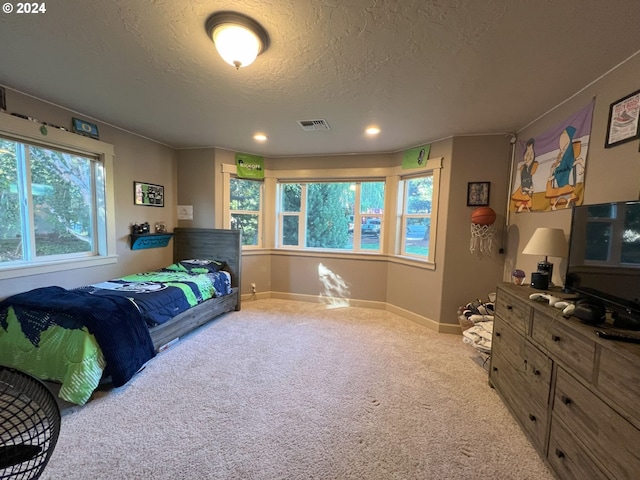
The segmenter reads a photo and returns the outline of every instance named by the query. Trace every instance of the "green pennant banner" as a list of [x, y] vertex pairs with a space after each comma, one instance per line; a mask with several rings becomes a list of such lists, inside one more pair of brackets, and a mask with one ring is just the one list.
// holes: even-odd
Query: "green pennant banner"
[[404, 153], [402, 165], [402, 169], [418, 168], [425, 165], [429, 157], [430, 149], [430, 145], [425, 145], [406, 150]]
[[237, 153], [235, 157], [237, 170], [237, 176], [240, 178], [263, 179], [264, 177], [263, 157], [254, 155]]

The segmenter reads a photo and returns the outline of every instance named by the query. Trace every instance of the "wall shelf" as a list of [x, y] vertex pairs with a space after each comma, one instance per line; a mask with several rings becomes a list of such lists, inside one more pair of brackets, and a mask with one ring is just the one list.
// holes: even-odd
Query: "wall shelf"
[[136, 250], [154, 248], [166, 247], [174, 234], [172, 233], [149, 233], [147, 234], [131, 234], [130, 237], [132, 250]]

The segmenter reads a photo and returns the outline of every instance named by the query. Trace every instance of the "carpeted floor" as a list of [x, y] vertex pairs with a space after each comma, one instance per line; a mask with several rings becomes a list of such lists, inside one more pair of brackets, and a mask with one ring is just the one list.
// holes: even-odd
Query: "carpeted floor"
[[60, 440], [42, 478], [51, 479], [382, 479], [553, 479], [551, 475], [487, 381], [487, 373], [474, 349], [462, 342], [460, 336], [439, 334], [387, 312], [360, 308], [328, 308], [324, 305], [271, 299], [243, 303], [243, 311], [231, 313], [195, 332], [153, 360], [126, 387], [99, 393], [85, 406], [64, 409]]

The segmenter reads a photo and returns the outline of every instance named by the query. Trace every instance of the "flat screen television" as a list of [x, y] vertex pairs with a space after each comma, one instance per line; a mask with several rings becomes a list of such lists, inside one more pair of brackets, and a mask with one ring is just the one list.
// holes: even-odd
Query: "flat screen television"
[[573, 210], [569, 244], [569, 254], [565, 280], [565, 290], [591, 301], [600, 302], [611, 312], [614, 319], [614, 326], [625, 328], [640, 329], [640, 201], [630, 201], [587, 205], [574, 206]]

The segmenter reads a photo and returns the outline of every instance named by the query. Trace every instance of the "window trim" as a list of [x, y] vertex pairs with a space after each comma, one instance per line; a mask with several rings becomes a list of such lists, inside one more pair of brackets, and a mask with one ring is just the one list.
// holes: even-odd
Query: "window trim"
[[113, 172], [114, 146], [110, 144], [78, 135], [52, 127], [47, 128], [45, 137], [41, 130], [42, 124], [0, 112], [0, 133], [18, 141], [58, 150], [64, 150], [94, 158], [103, 163], [105, 187], [105, 226], [106, 230], [101, 237], [102, 227], [97, 228], [97, 237], [98, 251], [97, 255], [38, 260], [30, 263], [13, 263], [9, 265], [0, 265], [0, 280], [69, 270], [117, 263], [116, 245], [117, 247]]
[[[435, 269], [439, 192], [439, 186], [444, 157], [435, 157], [429, 159], [422, 167], [406, 170], [400, 164], [388, 167], [328, 169], [300, 169], [264, 170], [264, 198], [263, 207], [264, 243], [261, 249], [243, 247], [243, 251], [250, 255], [275, 254], [301, 256], [331, 256], [331, 258], [362, 258], [387, 260], [391, 262], [429, 269]], [[360, 181], [372, 181], [377, 180], [385, 182], [385, 221], [384, 244], [379, 252], [373, 253], [336, 250], [316, 250], [286, 246], [277, 248], [276, 243], [279, 233], [277, 186], [279, 182]], [[400, 220], [402, 201], [399, 191], [400, 180], [414, 176], [423, 176], [430, 173], [434, 176], [431, 220], [432, 222], [429, 258], [400, 255]], [[228, 212], [229, 202], [229, 176], [236, 173], [236, 165], [224, 160], [218, 170], [222, 172], [220, 210], [216, 210], [218, 218], [223, 218], [221, 229], [229, 224]]]
[[[236, 210], [232, 211], [230, 207], [231, 183], [231, 178], [238, 178], [244, 180], [250, 179], [243, 179], [237, 176], [237, 170], [236, 165], [226, 164], [222, 164], [223, 186], [223, 224], [222, 228], [231, 229], [231, 216], [232, 212], [239, 213]], [[266, 193], [265, 180], [249, 180], [261, 183], [260, 194], [260, 205], [258, 213], [258, 245], [241, 245], [241, 250], [255, 250], [264, 248], [265, 242], [265, 213], [264, 215]]]
[[[277, 233], [276, 244], [276, 249], [288, 249], [305, 251], [326, 252], [355, 253], [384, 254], [384, 234], [385, 230], [384, 213], [361, 213], [361, 205], [362, 183], [382, 182], [384, 187], [383, 211], [387, 201], [387, 188], [386, 179], [373, 178], [359, 179], [340, 179], [333, 180], [324, 179], [320, 181], [313, 179], [279, 179], [276, 186], [277, 208], [276, 214], [278, 221], [276, 228]], [[353, 220], [354, 226], [351, 249], [306, 247], [307, 231], [307, 205], [308, 185], [318, 183], [350, 183], [355, 184]], [[379, 218], [381, 228], [378, 237], [381, 244], [377, 250], [362, 249], [362, 233], [360, 228], [356, 229], [355, 225], [362, 225], [362, 218]], [[282, 192], [281, 185], [286, 184], [298, 184], [302, 186], [300, 212], [283, 211], [282, 206]], [[298, 216], [298, 245], [284, 245], [283, 240], [283, 216]]]
[[[300, 210], [296, 212], [284, 211], [282, 207], [281, 183], [303, 183], [294, 181], [286, 182], [276, 181], [276, 216], [277, 220], [276, 229], [276, 237], [275, 241], [277, 249], [307, 250], [303, 246], [306, 242], [306, 229], [302, 221], [306, 219], [307, 199], [307, 189], [303, 187], [301, 194]], [[294, 216], [298, 218], [298, 245], [283, 245], [284, 225], [284, 216]]]
[[[418, 172], [400, 176], [399, 181], [401, 186], [398, 198], [398, 217], [399, 221], [396, 252], [399, 256], [429, 263], [430, 264], [435, 264], [435, 256], [437, 232], [438, 220], [437, 221], [439, 195], [440, 173], [442, 165], [440, 161], [440, 165], [432, 165], [431, 167]], [[407, 218], [418, 217], [425, 216], [421, 214], [406, 214], [405, 212], [407, 193], [406, 185], [409, 180], [426, 177], [432, 175], [432, 192], [430, 222], [430, 230], [428, 250], [428, 255], [414, 255], [406, 253], [406, 241], [405, 237], [406, 231], [405, 227]]]
[[258, 225], [257, 244], [253, 245], [242, 245], [242, 248], [253, 249], [258, 248], [262, 248], [263, 242], [263, 214], [264, 192], [264, 182], [252, 179], [241, 178], [236, 175], [231, 175], [229, 178], [229, 193], [230, 191], [231, 179], [244, 180], [261, 184], [259, 190], [260, 194], [258, 210], [233, 210], [230, 208], [224, 210], [229, 211], [229, 222], [225, 228], [231, 228], [231, 219], [234, 214], [243, 215], [256, 215], [258, 219]]

